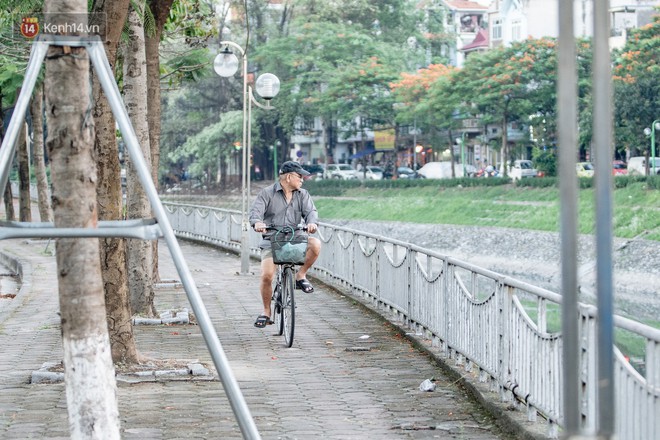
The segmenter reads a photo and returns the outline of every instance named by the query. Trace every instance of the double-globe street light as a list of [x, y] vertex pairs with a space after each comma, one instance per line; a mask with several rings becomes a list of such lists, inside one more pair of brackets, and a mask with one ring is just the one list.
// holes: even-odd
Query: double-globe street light
[[256, 101], [252, 89], [248, 84], [248, 63], [246, 51], [237, 44], [230, 41], [221, 41], [220, 45], [225, 47], [214, 59], [214, 70], [220, 77], [231, 77], [237, 72], [239, 64], [238, 58], [229, 48], [233, 48], [240, 53], [242, 63], [243, 93], [242, 168], [242, 204], [241, 211], [242, 215], [241, 238], [241, 274], [249, 274], [249, 257], [250, 259], [248, 208], [251, 180], [249, 163], [251, 156], [251, 111], [253, 103], [259, 107], [267, 110], [271, 109], [269, 101], [279, 93], [280, 81], [276, 76], [270, 73], [266, 73], [259, 76], [255, 83], [256, 93], [267, 101], [267, 106]]
[[650, 171], [657, 172], [658, 163], [656, 165], [655, 144], [655, 131], [660, 129], [660, 120], [657, 119], [651, 124], [651, 128], [644, 128], [644, 134], [651, 137], [651, 158], [649, 161], [649, 166], [648, 170]]

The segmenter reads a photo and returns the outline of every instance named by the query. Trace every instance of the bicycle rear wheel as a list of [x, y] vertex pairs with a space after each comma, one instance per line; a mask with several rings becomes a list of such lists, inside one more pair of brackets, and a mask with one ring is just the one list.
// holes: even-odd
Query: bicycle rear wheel
[[279, 275], [273, 291], [272, 304], [273, 313], [272, 314], [274, 321], [276, 327], [277, 335], [282, 335], [284, 328], [284, 321], [282, 315], [282, 293], [281, 295], [282, 288], [281, 279]]
[[285, 345], [290, 348], [293, 342], [295, 325], [295, 311], [294, 288], [294, 271], [292, 267], [285, 267], [283, 273], [281, 299], [282, 320], [284, 328]]

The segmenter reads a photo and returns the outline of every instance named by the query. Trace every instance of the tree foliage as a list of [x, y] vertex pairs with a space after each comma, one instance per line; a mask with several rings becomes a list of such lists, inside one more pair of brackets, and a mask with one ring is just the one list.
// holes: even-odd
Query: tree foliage
[[[324, 120], [324, 128], [336, 133], [358, 135], [363, 128], [358, 122], [368, 120], [376, 124], [416, 124], [423, 136], [437, 144], [443, 139], [453, 143], [451, 132], [462, 128], [464, 118], [478, 119], [483, 126], [499, 127], [501, 147], [515, 145], [520, 149], [510, 153], [509, 159], [526, 154], [534, 147], [550, 156], [556, 153], [556, 88], [557, 66], [556, 41], [552, 38], [528, 39], [481, 53], [471, 53], [460, 70], [446, 65], [445, 54], [455, 38], [451, 31], [442, 27], [445, 11], [439, 1], [426, 1], [423, 8], [415, 8], [409, 0], [387, 0], [380, 2], [361, 0], [330, 1], [302, 0], [284, 2], [282, 9], [269, 9], [256, 0], [229, 2], [244, 20], [227, 24], [228, 34], [223, 36], [248, 47], [249, 69], [255, 77], [264, 72], [275, 73], [281, 80], [281, 92], [273, 102], [275, 110], [270, 112], [255, 111], [252, 119], [263, 142], [254, 146], [255, 154], [270, 154], [264, 149], [279, 139], [286, 145], [290, 137], [310, 128], [315, 116]], [[644, 142], [643, 129], [654, 119], [653, 100], [658, 91], [653, 76], [657, 63], [657, 22], [633, 34], [634, 39], [619, 57], [616, 69], [625, 69], [625, 75], [615, 72], [617, 111], [617, 136], [633, 146]], [[576, 40], [577, 52], [580, 156], [584, 157], [591, 144], [591, 41]], [[226, 94], [214, 105], [218, 115], [241, 107], [240, 77], [224, 82], [218, 92]], [[524, 137], [513, 142], [506, 140], [507, 129], [514, 122]], [[217, 125], [218, 117], [208, 119], [205, 125]], [[207, 78], [199, 77], [195, 81], [203, 83]]]
[[551, 39], [528, 39], [523, 41], [514, 43], [510, 46], [497, 48], [480, 55], [468, 57], [464, 67], [460, 73], [460, 80], [455, 83], [468, 105], [466, 109], [474, 114], [482, 114], [486, 123], [499, 121], [506, 115], [510, 122], [519, 121], [535, 112], [554, 114], [554, 103], [551, 98], [555, 90], [556, 64], [555, 42]]
[[[407, 122], [411, 122], [414, 118], [429, 114], [433, 107], [432, 103], [439, 104], [443, 104], [448, 103], [451, 91], [448, 82], [452, 73], [455, 69], [454, 67], [441, 64], [432, 64], [427, 67], [420, 69], [414, 73], [402, 73], [398, 81], [390, 83], [390, 87], [396, 97], [396, 101], [400, 104], [398, 114], [400, 120]], [[452, 113], [456, 103], [449, 104], [449, 105]]]
[[219, 159], [228, 160], [239, 151], [236, 147], [240, 147], [240, 140], [242, 136], [242, 111], [230, 111], [221, 115], [220, 121], [205, 127], [198, 132], [188, 137], [182, 146], [170, 153], [170, 161], [190, 164], [187, 170], [191, 177], [200, 179], [206, 184], [213, 182], [217, 172], [217, 164]]
[[22, 84], [31, 48], [30, 41], [21, 35], [19, 31], [20, 22], [22, 18], [42, 11], [43, 2], [34, 0], [21, 1], [11, 0], [0, 0], [0, 67], [0, 101], [5, 105], [14, 103], [17, 97], [17, 92]]
[[616, 113], [616, 129], [615, 133], [618, 150], [630, 148], [633, 156], [645, 152], [648, 148], [649, 143], [644, 134], [644, 128], [651, 128], [651, 122], [660, 118], [660, 84], [657, 79], [660, 74], [660, 15], [655, 15], [653, 23], [632, 32], [624, 48], [615, 54], [615, 60], [613, 70], [614, 90]]
[[[385, 66], [377, 60], [385, 57], [380, 51], [372, 36], [343, 23], [307, 22], [293, 27], [288, 35], [281, 36], [272, 40], [267, 44], [259, 48], [254, 57], [255, 61], [266, 70], [274, 73], [283, 80], [283, 86], [278, 99], [278, 108], [282, 108], [280, 122], [286, 132], [292, 133], [296, 117], [311, 117], [319, 115], [328, 120], [338, 117], [338, 111], [348, 108], [354, 113], [360, 113], [354, 109], [360, 102], [355, 99], [357, 90], [353, 87], [342, 83], [342, 78], [361, 81], [355, 87], [365, 87], [366, 69], [384, 71]], [[346, 100], [343, 104], [338, 100]]]
[[[436, 13], [431, 17], [408, 0], [320, 2], [315, 0], [300, 0], [284, 2], [282, 8], [267, 8], [263, 1], [221, 1], [218, 28], [222, 30], [221, 39], [230, 39], [245, 48], [249, 61], [248, 69], [255, 77], [264, 72], [275, 73], [281, 79], [281, 90], [273, 104], [274, 110], [268, 112], [254, 109], [252, 121], [261, 140], [253, 142], [255, 158], [269, 155], [268, 146], [279, 140], [286, 145], [300, 123], [321, 116], [328, 131], [328, 142], [341, 131], [346, 135], [359, 135], [364, 126], [352, 122], [359, 121], [392, 126], [395, 119], [394, 98], [389, 89], [389, 83], [397, 80], [399, 73], [414, 65], [421, 66], [429, 56], [441, 57], [439, 41], [448, 41]], [[191, 117], [189, 127], [208, 126], [220, 127], [225, 112], [239, 109], [242, 104], [240, 74], [234, 78], [220, 80], [219, 97], [215, 100], [209, 97], [208, 89], [192, 87], [196, 92], [188, 95], [195, 103], [182, 103], [179, 96], [175, 101], [183, 107], [212, 106], [215, 117], [206, 117], [204, 122], [195, 119], [201, 111], [179, 114], [183, 119]], [[164, 139], [171, 135], [173, 142], [162, 143], [180, 149], [194, 133], [186, 127], [182, 132], [176, 133], [164, 124]], [[165, 55], [167, 66], [177, 66], [176, 72], [185, 71], [180, 67], [196, 64], [185, 59]], [[199, 83], [215, 83], [211, 78], [201, 75], [191, 78]], [[212, 141], [203, 135], [185, 148], [200, 147], [200, 140]], [[235, 21], [226, 22], [224, 12], [231, 7]], [[208, 63], [219, 50], [209, 43]], [[185, 161], [186, 154], [169, 154], [171, 160]], [[204, 56], [200, 52], [198, 64], [204, 64]], [[179, 87], [175, 78], [171, 87]], [[180, 125], [174, 118], [173, 126]], [[193, 53], [186, 50], [186, 57]]]

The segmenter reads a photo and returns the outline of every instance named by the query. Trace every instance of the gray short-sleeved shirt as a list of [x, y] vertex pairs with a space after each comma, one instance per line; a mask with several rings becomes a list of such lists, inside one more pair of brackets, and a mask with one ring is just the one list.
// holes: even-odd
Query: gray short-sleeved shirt
[[[304, 189], [297, 190], [293, 192], [290, 203], [286, 202], [284, 191], [280, 183], [276, 182], [260, 191], [251, 207], [249, 215], [249, 221], [252, 227], [258, 222], [262, 222], [267, 225], [284, 226], [295, 226], [304, 221], [305, 224], [318, 223], [318, 214], [314, 204], [308, 191]], [[260, 248], [270, 248], [270, 243], [269, 239], [270, 233], [264, 235], [264, 239], [260, 244]]]

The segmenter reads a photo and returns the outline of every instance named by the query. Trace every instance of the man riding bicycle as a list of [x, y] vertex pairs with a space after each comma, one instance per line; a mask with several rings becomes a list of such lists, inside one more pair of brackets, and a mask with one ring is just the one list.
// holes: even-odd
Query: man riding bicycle
[[[270, 238], [274, 232], [267, 231], [267, 227], [273, 225], [294, 227], [302, 222], [306, 223], [308, 233], [315, 233], [317, 229], [318, 213], [308, 191], [302, 188], [304, 177], [310, 175], [298, 162], [288, 161], [283, 163], [279, 171], [279, 180], [273, 184], [260, 191], [251, 207], [249, 218], [250, 223], [255, 231], [263, 234], [263, 239], [260, 244], [262, 251], [260, 292], [263, 304], [263, 311], [254, 323], [255, 327], [262, 328], [272, 323], [271, 313], [272, 283], [276, 268], [272, 256]], [[304, 262], [297, 272], [296, 279], [296, 287], [306, 293], [311, 293], [314, 289], [310, 282], [306, 279], [307, 272], [319, 256], [321, 243], [318, 238], [309, 236], [307, 240], [307, 249]]]

